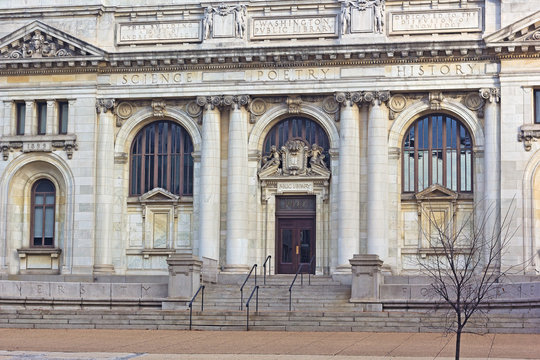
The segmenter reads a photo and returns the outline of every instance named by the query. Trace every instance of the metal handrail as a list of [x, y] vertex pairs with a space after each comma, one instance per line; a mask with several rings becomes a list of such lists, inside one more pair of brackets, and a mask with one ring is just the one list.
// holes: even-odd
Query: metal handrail
[[193, 329], [192, 328], [192, 305], [195, 299], [201, 290], [202, 290], [201, 297], [201, 312], [203, 311], [204, 307], [204, 293], [205, 285], [200, 285], [200, 287], [192, 298], [188, 305], [190, 310], [189, 325], [189, 330]]
[[[267, 262], [271, 259], [271, 255], [268, 255], [265, 260], [264, 264], [263, 265], [263, 271], [264, 269], [263, 275], [264, 285], [266, 285], [266, 266]], [[270, 274], [270, 265], [268, 270], [269, 276]]]
[[[289, 288], [289, 311], [291, 311], [292, 307], [292, 289], [300, 271], [305, 264], [306, 266], [306, 263], [301, 263], [303, 264], [300, 264], [294, 278], [293, 279]], [[315, 255], [313, 255], [309, 263], [309, 285], [311, 284], [310, 281], [310, 277], [311, 273], [312, 263], [315, 257]], [[303, 273], [301, 273], [301, 284], [303, 287]]]
[[250, 297], [249, 298], [246, 303], [246, 311], [247, 309], [246, 317], [247, 315], [246, 322], [246, 331], [250, 330], [249, 329], [249, 304], [252, 298], [254, 293], [256, 293], [256, 314], [258, 311], [258, 296], [259, 286], [255, 286], [251, 293]]
[[[241, 305], [240, 310], [243, 310], [243, 289], [245, 285], [249, 279], [253, 271], [253, 270], [257, 268], [257, 264], [254, 264], [245, 279], [240, 289], [241, 296], [241, 300], [240, 301]], [[255, 282], [255, 287], [257, 284], [257, 275], [255, 270], [254, 276]]]

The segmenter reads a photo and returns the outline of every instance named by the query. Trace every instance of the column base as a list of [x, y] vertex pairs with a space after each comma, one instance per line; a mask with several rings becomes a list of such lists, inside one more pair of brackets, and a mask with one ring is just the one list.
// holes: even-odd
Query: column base
[[114, 274], [114, 266], [110, 264], [95, 264], [93, 268], [93, 273], [96, 274]]
[[247, 265], [237, 265], [231, 264], [233, 265], [228, 265], [224, 266], [223, 273], [234, 274], [246, 274], [250, 271], [250, 267]]

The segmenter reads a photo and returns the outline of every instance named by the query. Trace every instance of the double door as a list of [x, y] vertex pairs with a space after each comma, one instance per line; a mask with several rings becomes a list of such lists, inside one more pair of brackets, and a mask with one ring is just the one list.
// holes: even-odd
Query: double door
[[277, 217], [277, 237], [276, 242], [277, 264], [277, 272], [283, 274], [295, 274], [301, 264], [305, 264], [302, 270], [303, 273], [314, 273], [315, 265], [315, 260], [309, 268], [309, 262], [315, 254], [315, 224], [314, 217], [308, 218], [301, 218]]

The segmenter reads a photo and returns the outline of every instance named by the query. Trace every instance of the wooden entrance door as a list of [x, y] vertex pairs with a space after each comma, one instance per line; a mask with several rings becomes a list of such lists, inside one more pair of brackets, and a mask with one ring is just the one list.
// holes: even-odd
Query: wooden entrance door
[[315, 254], [315, 222], [313, 218], [303, 219], [279, 218], [277, 228], [278, 232], [277, 237], [277, 267], [278, 273], [285, 274], [295, 274], [301, 264], [307, 264], [303, 266], [302, 272], [307, 273], [309, 272], [314, 273], [315, 263], [312, 263], [312, 267], [310, 270], [308, 265], [311, 259]]

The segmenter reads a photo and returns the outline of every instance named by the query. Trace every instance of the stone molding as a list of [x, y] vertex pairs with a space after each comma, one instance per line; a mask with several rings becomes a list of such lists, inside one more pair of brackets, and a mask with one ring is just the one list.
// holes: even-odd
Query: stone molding
[[481, 97], [491, 103], [496, 103], [500, 102], [500, 89], [498, 88], [483, 88], [479, 90], [480, 94]]
[[115, 99], [98, 98], [97, 100], [96, 98], [96, 112], [99, 114], [104, 114], [108, 112], [109, 111], [114, 114], [115, 100]]

